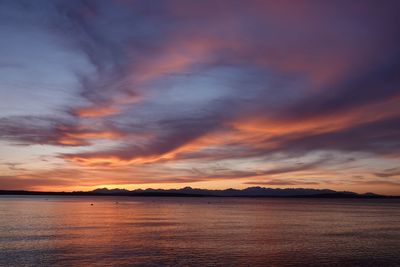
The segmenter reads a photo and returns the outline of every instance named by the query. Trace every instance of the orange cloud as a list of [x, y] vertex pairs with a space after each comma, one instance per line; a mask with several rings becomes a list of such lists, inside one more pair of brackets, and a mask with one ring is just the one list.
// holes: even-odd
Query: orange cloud
[[89, 142], [80, 140], [78, 139], [62, 137], [57, 140], [57, 144], [59, 144], [69, 146], [86, 146], [90, 144]]
[[117, 108], [111, 107], [102, 107], [92, 106], [94, 107], [90, 107], [78, 108], [73, 111], [73, 113], [80, 117], [102, 117], [109, 116], [115, 114], [119, 111]]
[[278, 119], [258, 117], [252, 118], [244, 118], [228, 123], [231, 127], [238, 130], [246, 137], [245, 133], [262, 134], [264, 137], [269, 136], [275, 136], [308, 132], [316, 134], [335, 131], [349, 127], [358, 124], [376, 121], [381, 119], [393, 117], [399, 115], [398, 106], [399, 97], [397, 97], [389, 100], [362, 106], [357, 106], [347, 111], [324, 115], [315, 114], [315, 116], [308, 118], [299, 120], [293, 119], [288, 120], [286, 119]]
[[154, 162], [164, 158], [160, 156], [136, 157], [132, 159], [123, 159], [117, 156], [111, 155], [106, 155], [84, 156], [65, 155], [61, 157], [66, 160], [80, 165], [87, 166], [101, 166], [108, 167], [115, 166], [121, 166], [137, 164], [141, 164]]
[[119, 139], [122, 135], [121, 133], [110, 131], [101, 131], [99, 132], [85, 132], [65, 133], [65, 138], [78, 139], [113, 139], [111, 140]]

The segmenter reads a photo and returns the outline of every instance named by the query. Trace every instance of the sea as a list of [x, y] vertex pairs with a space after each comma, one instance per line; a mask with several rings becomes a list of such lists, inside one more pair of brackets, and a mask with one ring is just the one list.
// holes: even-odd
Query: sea
[[0, 266], [190, 266], [400, 266], [400, 199], [329, 199], [285, 198], [223, 198], [201, 197], [128, 197], [0, 196]]

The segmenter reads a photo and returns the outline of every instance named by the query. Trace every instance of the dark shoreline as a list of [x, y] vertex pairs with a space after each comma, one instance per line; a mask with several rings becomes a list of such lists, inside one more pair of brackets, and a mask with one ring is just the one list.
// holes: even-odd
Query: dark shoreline
[[0, 195], [30, 196], [96, 196], [109, 197], [121, 196], [128, 197], [178, 197], [201, 198], [207, 197], [228, 198], [325, 198], [329, 198], [336, 199], [334, 198], [358, 199], [400, 199], [400, 196], [371, 195], [359, 194], [351, 194], [339, 192], [326, 194], [297, 195], [224, 195], [202, 194], [173, 193], [167, 192], [153, 192], [131, 193], [133, 192], [125, 193], [108, 193], [86, 192], [50, 192], [34, 191], [12, 190], [0, 190]]

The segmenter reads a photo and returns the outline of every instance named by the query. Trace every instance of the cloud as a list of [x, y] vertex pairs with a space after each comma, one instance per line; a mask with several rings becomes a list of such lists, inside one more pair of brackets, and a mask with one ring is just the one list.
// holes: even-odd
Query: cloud
[[382, 172], [374, 173], [375, 176], [384, 178], [396, 176], [400, 176], [400, 168], [392, 168], [384, 170], [384, 172]]
[[124, 133], [120, 133], [115, 129], [108, 127], [106, 130], [103, 126], [90, 128], [86, 126], [82, 126], [68, 119], [61, 119], [57, 117], [43, 117], [21, 116], [14, 116], [12, 117], [0, 118], [0, 138], [3, 139], [12, 141], [19, 145], [45, 144], [59, 146], [88, 146], [91, 144], [89, 140], [107, 139], [119, 139]]
[[[170, 14], [161, 12], [155, 20], [145, 15], [156, 8], [152, 5], [143, 5], [144, 14], [131, 15], [132, 9], [121, 10], [119, 6], [110, 7], [102, 3], [82, 4], [63, 4], [59, 8], [72, 30], [70, 37], [77, 47], [86, 54], [97, 69], [96, 76], [82, 78], [82, 95], [92, 106], [80, 108], [75, 114], [80, 117], [91, 117], [120, 114], [125, 119], [135, 112], [141, 114], [150, 109], [162, 127], [153, 127], [153, 118], [141, 117], [141, 127], [149, 127], [154, 133], [154, 138], [143, 144], [130, 143], [110, 150], [63, 156], [71, 159], [111, 158], [128, 162], [137, 158], [156, 158], [169, 153], [214, 131], [222, 129], [227, 121], [239, 116], [244, 118], [276, 116], [290, 124], [294, 121], [345, 111], [398, 96], [399, 81], [396, 75], [398, 71], [397, 60], [398, 50], [394, 47], [383, 55], [381, 50], [377, 51], [375, 39], [382, 32], [374, 31], [359, 37], [366, 38], [366, 49], [360, 49], [351, 35], [338, 35], [337, 15], [321, 7], [322, 11], [327, 13], [327, 22], [319, 26], [315, 23], [321, 17], [314, 15], [315, 8], [304, 3], [303, 10], [287, 21], [277, 23], [275, 15], [266, 20], [259, 16], [256, 3], [248, 4], [253, 16], [249, 22], [243, 22], [250, 17], [231, 8], [227, 15], [221, 10], [208, 14], [207, 21], [191, 13], [191, 7], [187, 6], [190, 16], [174, 3], [167, 9]], [[198, 75], [211, 74], [219, 67], [229, 65], [241, 76], [250, 63], [256, 71], [251, 75], [236, 80], [238, 84], [230, 85], [229, 92], [216, 101], [207, 103], [208, 112], [192, 109], [197, 118], [185, 117], [159, 102], [148, 99], [148, 91], [156, 95], [171, 88], [181, 78], [170, 78], [169, 74], [187, 74]], [[282, 66], [289, 66], [292, 54], [297, 53], [306, 60], [307, 56], [313, 57], [319, 54], [330, 58], [335, 49], [334, 57], [353, 58], [356, 64], [352, 73], [336, 73], [337, 79], [314, 92], [301, 88], [312, 84], [291, 84], [296, 80], [302, 82], [293, 71], [312, 71], [307, 73], [314, 76], [320, 67], [307, 62], [295, 63], [290, 71]], [[322, 134], [305, 133], [292, 137], [278, 134], [272, 138], [278, 141], [277, 149], [288, 149], [292, 144], [294, 149], [307, 146], [304, 150], [332, 149], [330, 137], [339, 144], [335, 149], [352, 150], [350, 143], [352, 131], [357, 131], [351, 124], [349, 128]], [[357, 28], [365, 24], [384, 27], [386, 35], [396, 37], [396, 28], [369, 18], [367, 14], [362, 14], [353, 27]], [[229, 32], [225, 41], [217, 35], [230, 26], [228, 17], [232, 15], [240, 19], [242, 28]], [[267, 44], [272, 32], [301, 22], [298, 34], [280, 32], [272, 42], [273, 47]], [[369, 137], [365, 136], [358, 141], [358, 149], [353, 143], [354, 150], [380, 150], [378, 143], [371, 145]], [[121, 104], [121, 98], [130, 98], [129, 93], [143, 99], [135, 106]], [[337, 45], [334, 50], [329, 46], [325, 48], [315, 40], [329, 36]], [[158, 25], [157, 30], [151, 33], [136, 24], [140, 20]], [[287, 16], [285, 5], [266, 5], [270, 8]], [[258, 78], [262, 73], [271, 77], [263, 81], [280, 87], [279, 91], [275, 88], [270, 88]], [[252, 21], [267, 25], [271, 23], [270, 32], [254, 26]], [[215, 31], [204, 30], [202, 22], [215, 23]], [[287, 38], [310, 41], [291, 46]], [[314, 36], [305, 31], [305, 25], [313, 27]], [[238, 43], [232, 42], [243, 36], [248, 36], [247, 40]], [[244, 94], [238, 94], [237, 86], [246, 90]], [[266, 46], [265, 53], [261, 53], [257, 46]], [[152, 42], [147, 50], [142, 43]], [[185, 21], [192, 21], [191, 27], [184, 25]], [[267, 63], [259, 58], [273, 58]], [[351, 5], [347, 16], [355, 11]], [[273, 102], [278, 100], [278, 105], [264, 105]], [[311, 48], [318, 48], [313, 52], [304, 52]], [[104, 26], [103, 21], [110, 21], [110, 25]], [[229, 109], [229, 105], [235, 105], [236, 110]], [[164, 88], [157, 88], [162, 80]], [[378, 12], [374, 16], [381, 18], [382, 14]], [[285, 57], [280, 51], [289, 52]], [[115, 20], [116, 14], [123, 19]], [[130, 131], [135, 131], [133, 122]], [[274, 53], [280, 56], [273, 59]], [[279, 144], [285, 138], [290, 139]], [[369, 58], [361, 57], [368, 54]], [[318, 78], [312, 76], [307, 79]]]
[[295, 119], [299, 119], [310, 116], [339, 112], [388, 99], [395, 99], [400, 97], [400, 79], [397, 74], [400, 70], [400, 49], [396, 55], [386, 55], [390, 58], [385, 62], [366, 67], [366, 70], [342, 83], [332, 85], [338, 89], [329, 89], [307, 99], [302, 103], [298, 104], [294, 108], [288, 109], [287, 114]]
[[73, 181], [67, 181], [57, 178], [58, 179], [53, 179], [49, 177], [37, 178], [24, 178], [13, 176], [0, 176], [0, 188], [3, 190], [35, 190], [41, 187], [63, 187], [73, 185]]
[[[62, 113], [32, 116], [27, 106], [25, 116], [5, 116], [0, 119], [0, 139], [20, 145], [45, 144], [56, 147], [70, 146], [71, 150], [54, 155], [75, 167], [122, 168], [132, 166], [144, 168], [146, 164], [169, 166], [183, 164], [185, 171], [171, 167], [172, 174], [159, 179], [163, 181], [198, 181], [202, 180], [275, 175], [327, 168], [328, 160], [314, 161], [309, 158], [320, 152], [335, 151], [342, 154], [363, 152], [379, 157], [398, 157], [400, 149], [400, 111], [398, 104], [400, 97], [400, 49], [398, 4], [395, 0], [377, 4], [371, 0], [362, 4], [337, 1], [331, 3], [247, 1], [198, 2], [178, 1], [160, 2], [138, 1], [122, 3], [113, 1], [58, 1], [42, 1], [34, 5], [23, 1], [4, 1], [0, 20], [8, 32], [24, 32], [24, 25], [32, 25], [32, 31], [43, 32], [44, 43], [52, 43], [57, 49], [48, 54], [66, 53], [80, 59], [48, 64], [69, 66], [65, 70], [75, 81], [62, 88], [72, 96], [61, 109]], [[254, 160], [271, 162], [278, 154], [285, 160], [297, 157], [309, 163], [271, 168], [254, 164], [250, 167], [242, 167]], [[206, 171], [204, 165], [210, 166], [215, 161], [241, 161], [240, 166], [229, 169]], [[37, 66], [27, 58], [24, 63], [5, 62], [0, 68]], [[55, 69], [48, 72], [63, 81], [63, 77]], [[376, 175], [382, 177], [393, 173], [376, 171]], [[15, 56], [23, 52], [14, 50]]]
[[376, 180], [372, 180], [370, 181], [366, 181], [359, 184], [372, 185], [373, 185], [380, 186], [378, 185], [395, 186], [400, 186], [400, 183], [397, 181], [388, 181]]
[[292, 179], [285, 179], [287, 180], [281, 179], [272, 179], [274, 180], [266, 181], [249, 181], [244, 183], [244, 184], [249, 185], [257, 185], [276, 186], [285, 186], [304, 185], [317, 185], [321, 184], [319, 182], [311, 181], [307, 181]]
[[325, 133], [318, 133], [316, 134], [310, 133], [298, 136], [296, 135], [293, 136], [289, 134], [285, 136], [275, 138], [275, 141], [279, 144], [272, 150], [279, 151], [283, 151], [287, 150], [292, 151], [302, 151], [304, 152], [316, 150], [358, 151], [381, 154], [395, 155], [399, 155], [400, 144], [398, 140], [400, 140], [400, 130], [399, 126], [400, 121], [400, 117], [394, 117], [372, 122], [364, 123], [339, 130]]

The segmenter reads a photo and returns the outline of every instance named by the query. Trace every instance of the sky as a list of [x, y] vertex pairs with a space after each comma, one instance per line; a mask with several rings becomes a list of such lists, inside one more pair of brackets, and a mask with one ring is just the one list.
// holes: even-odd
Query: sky
[[73, 0], [0, 0], [0, 189], [50, 190], [57, 191], [88, 190], [101, 187], [116, 188], [178, 188], [186, 186], [211, 189], [242, 188], [253, 186], [280, 188], [318, 188], [400, 195], [400, 28], [400, 1], [339, 0], [335, 1], [240, 0], [184, 1], [110, 0], [85, 1]]

